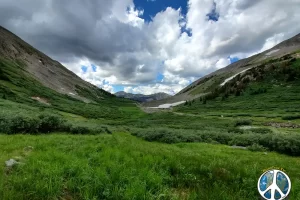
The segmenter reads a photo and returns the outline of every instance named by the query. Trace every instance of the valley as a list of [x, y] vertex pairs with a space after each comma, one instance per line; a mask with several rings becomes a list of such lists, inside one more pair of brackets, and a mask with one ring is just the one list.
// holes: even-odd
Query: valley
[[[300, 92], [300, 36], [298, 35], [281, 44], [266, 58], [263, 53], [241, 60], [196, 81], [176, 95], [155, 101], [140, 103], [124, 98], [119, 98], [83, 80], [57, 62], [38, 51], [6, 30], [1, 29], [0, 42], [1, 46], [0, 57], [0, 155], [0, 199], [65, 199], [191, 199], [234, 199], [238, 200], [257, 199], [257, 180], [262, 173], [271, 167], [282, 169], [290, 176], [292, 182], [291, 199], [300, 199]], [[6, 166], [4, 162], [14, 158], [16, 163], [12, 166]], [[38, 65], [33, 65], [37, 71], [32, 70], [31, 61], [34, 59]], [[142, 109], [155, 109], [148, 113]], [[37, 62], [42, 58], [43, 62]]]

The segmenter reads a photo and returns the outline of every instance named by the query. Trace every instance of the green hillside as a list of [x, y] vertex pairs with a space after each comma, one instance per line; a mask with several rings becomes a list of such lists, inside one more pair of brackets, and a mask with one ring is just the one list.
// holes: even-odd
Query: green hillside
[[[26, 65], [20, 61], [11, 61], [2, 58], [0, 61], [0, 97], [3, 99], [35, 107], [39, 107], [40, 109], [57, 110], [80, 115], [85, 117], [94, 118], [102, 118], [106, 117], [113, 118], [117, 118], [122, 117], [123, 113], [120, 107], [125, 106], [134, 106], [134, 102], [124, 99], [120, 99], [109, 93], [103, 90], [95, 88], [96, 89], [89, 89], [81, 87], [78, 84], [76, 90], [78, 94], [92, 101], [91, 103], [86, 103], [81, 100], [68, 95], [59, 93], [49, 88], [44, 86], [25, 70]], [[40, 101], [35, 96], [42, 100]]]
[[278, 59], [272, 60], [251, 69], [237, 76], [221, 87], [217, 87], [208, 94], [198, 99], [186, 103], [185, 106], [178, 107], [176, 110], [182, 112], [209, 115], [214, 113], [220, 115], [225, 115], [232, 113], [242, 113], [247, 114], [250, 116], [267, 116], [282, 117], [286, 115], [299, 115], [300, 110], [298, 106], [300, 102], [300, 59], [296, 57], [297, 54], [288, 55]]
[[300, 34], [299, 34], [291, 38], [280, 43], [272, 48], [265, 51], [249, 57], [237, 61], [225, 67], [215, 71], [200, 78], [189, 85], [183, 89], [175, 95], [166, 99], [144, 103], [145, 106], [150, 107], [155, 107], [161, 105], [161, 104], [172, 103], [183, 101], [190, 101], [198, 98], [209, 93], [211, 93], [220, 88], [220, 86], [230, 79], [243, 74], [247, 73], [251, 70], [256, 71], [257, 67], [261, 67], [270, 62], [276, 62], [281, 63], [280, 59], [286, 60], [287, 59], [291, 60], [293, 58], [298, 59], [300, 55]]

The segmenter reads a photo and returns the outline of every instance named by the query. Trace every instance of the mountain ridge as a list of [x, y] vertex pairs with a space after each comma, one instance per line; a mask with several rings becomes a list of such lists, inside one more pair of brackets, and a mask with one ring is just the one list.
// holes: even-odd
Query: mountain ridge
[[300, 50], [300, 33], [280, 43], [269, 49], [262, 52], [240, 60], [220, 69], [206, 75], [198, 79], [183, 89], [175, 95], [166, 99], [144, 103], [144, 106], [148, 107], [156, 106], [167, 103], [175, 103], [181, 101], [190, 101], [199, 97], [204, 96], [213, 91], [217, 88], [227, 79], [242, 72], [252, 68], [256, 67], [269, 60], [276, 59]]
[[[27, 106], [30, 108], [38, 108], [42, 110], [46, 110], [51, 113], [69, 113], [88, 118], [107, 118], [114, 119], [127, 118], [133, 110], [135, 113], [138, 109], [135, 102], [131, 100], [119, 98], [112, 94], [85, 81], [59, 63], [33, 47], [14, 34], [0, 27], [0, 98], [5, 105], [11, 101], [21, 106]], [[129, 111], [125, 108], [132, 107]]]
[[300, 33], [280, 43], [269, 49], [262, 52], [240, 60], [229, 65], [225, 67], [215, 71], [195, 81], [185, 88], [178, 93], [179, 94], [180, 94], [190, 86], [197, 83], [206, 78], [221, 72], [228, 71], [228, 70], [232, 71], [237, 68], [241, 68], [252, 67], [256, 66], [260, 63], [257, 62], [264, 61], [262, 60], [267, 59], [263, 56], [269, 52], [271, 52], [275, 49], [281, 49], [278, 51], [271, 54], [273, 55], [267, 58], [271, 57], [275, 58], [279, 56], [283, 56], [283, 54], [287, 54], [298, 49], [300, 49]]
[[129, 93], [122, 91], [120, 91], [115, 93], [116, 96], [119, 97], [125, 98], [141, 102], [149, 102], [155, 100], [159, 100], [167, 98], [171, 96], [171, 95], [162, 92], [158, 93], [150, 94], [151, 95], [137, 94]]
[[[25, 70], [29, 73], [44, 86], [52, 89], [59, 93], [68, 95], [85, 102], [91, 102], [92, 100], [80, 95], [78, 90], [88, 90], [93, 92], [95, 97], [99, 98], [103, 98], [105, 96], [109, 96], [113, 95], [104, 90], [99, 88], [92, 84], [88, 82], [83, 80], [73, 72], [69, 70], [57, 61], [52, 59], [42, 52], [32, 46], [13, 33], [3, 27], [0, 26], [0, 56], [2, 59], [15, 61], [16, 60], [20, 60], [25, 63]], [[102, 93], [101, 97], [98, 93]]]

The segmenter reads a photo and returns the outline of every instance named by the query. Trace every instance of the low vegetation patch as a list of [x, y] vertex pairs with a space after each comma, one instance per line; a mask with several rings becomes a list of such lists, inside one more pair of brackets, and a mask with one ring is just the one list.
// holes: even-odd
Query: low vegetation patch
[[230, 134], [228, 133], [224, 133], [211, 131], [207, 130], [202, 132], [194, 130], [182, 129], [177, 129], [177, 130], [165, 128], [159, 128], [157, 129], [139, 129], [132, 131], [132, 134], [138, 137], [140, 137], [148, 141], [155, 141], [167, 143], [191, 142], [205, 142], [210, 143], [215, 142], [225, 144], [229, 142], [230, 140]]
[[230, 133], [235, 133], [242, 134], [246, 131], [242, 130], [244, 129], [238, 128], [234, 127], [236, 128], [229, 128], [228, 131]]
[[251, 130], [247, 130], [242, 132], [234, 131], [223, 132], [203, 131], [192, 131], [181, 129], [183, 130], [175, 130], [163, 128], [164, 129], [140, 129], [133, 131], [133, 135], [140, 137], [148, 141], [156, 141], [166, 143], [194, 142], [216, 143], [228, 145], [234, 145], [247, 147], [249, 146], [254, 150], [258, 145], [266, 149], [277, 152], [295, 156], [300, 156], [300, 134], [292, 134], [288, 135], [271, 133], [273, 132], [266, 128], [256, 128]]
[[300, 115], [286, 115], [288, 116], [283, 116], [282, 119], [285, 120], [293, 120], [300, 119]]
[[253, 144], [252, 145], [247, 147], [248, 150], [253, 151], [267, 151], [267, 148], [266, 148], [261, 145], [255, 143]]
[[72, 125], [60, 116], [54, 115], [45, 114], [41, 114], [36, 118], [19, 115], [13, 116], [0, 116], [0, 133], [12, 134], [16, 134], [20, 133], [25, 134], [39, 134], [43, 133], [62, 132], [66, 132], [74, 134], [86, 134], [107, 133], [112, 133], [108, 128], [104, 126], [99, 128], [92, 129], [87, 127], [81, 126], [76, 126]]
[[272, 133], [273, 131], [267, 128], [253, 128], [249, 130], [253, 133], [263, 134]]
[[234, 122], [236, 123], [235, 124], [234, 123], [235, 127], [242, 126], [252, 125], [252, 121], [249, 119], [240, 119]]

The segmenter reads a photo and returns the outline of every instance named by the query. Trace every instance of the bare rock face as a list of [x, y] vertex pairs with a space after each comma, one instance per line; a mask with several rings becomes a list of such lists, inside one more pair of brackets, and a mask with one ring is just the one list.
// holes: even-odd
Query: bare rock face
[[232, 146], [231, 147], [231, 148], [236, 149], [247, 149], [247, 147], [239, 146], [234, 146], [236, 145]]
[[32, 151], [34, 148], [35, 147], [29, 146], [28, 146], [24, 148], [24, 151]]
[[20, 163], [16, 161], [17, 160], [11, 159], [6, 161], [5, 162], [6, 167], [12, 167]]
[[277, 128], [300, 128], [300, 125], [295, 124], [291, 123], [287, 123], [275, 122], [268, 122], [263, 125], [267, 126], [271, 126]]

